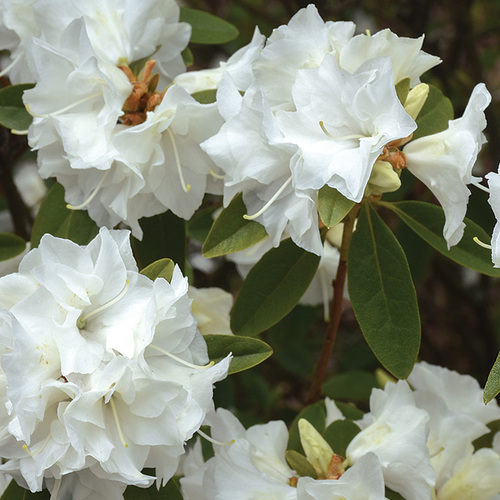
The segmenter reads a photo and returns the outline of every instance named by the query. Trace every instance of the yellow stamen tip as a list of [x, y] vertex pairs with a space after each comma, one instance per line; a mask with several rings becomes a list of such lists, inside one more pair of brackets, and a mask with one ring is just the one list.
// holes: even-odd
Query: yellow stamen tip
[[189, 183], [186, 187], [186, 191], [187, 193], [191, 190], [191, 186]]

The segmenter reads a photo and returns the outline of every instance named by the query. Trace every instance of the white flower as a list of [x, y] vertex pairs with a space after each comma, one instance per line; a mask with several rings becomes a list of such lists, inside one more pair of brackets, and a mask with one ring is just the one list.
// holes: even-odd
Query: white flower
[[481, 147], [486, 141], [483, 131], [486, 126], [484, 111], [491, 101], [491, 96], [482, 82], [474, 88], [468, 104], [462, 117], [454, 120], [450, 120], [447, 129], [439, 133], [423, 137], [410, 142], [404, 149], [407, 169], [426, 185], [438, 200], [443, 208], [446, 218], [443, 235], [448, 244], [448, 248], [458, 243], [462, 237], [465, 225], [463, 221], [470, 192], [466, 185], [477, 182], [481, 179], [472, 175], [472, 170]]
[[316, 480], [306, 477], [299, 478], [297, 486], [297, 498], [300, 500], [333, 500], [337, 499], [368, 500], [385, 500], [385, 488], [384, 479], [378, 458], [374, 453], [366, 453], [355, 465], [350, 468], [337, 480]]
[[275, 118], [258, 88], [253, 85], [242, 98], [229, 75], [225, 74], [219, 86], [218, 93], [219, 111], [226, 121], [219, 132], [201, 145], [217, 165], [225, 172], [224, 189], [224, 203], [226, 207], [237, 193], [243, 192], [243, 198], [250, 218], [255, 219], [266, 228], [273, 246], [278, 246], [285, 229], [296, 244], [307, 250], [320, 255], [322, 251], [322, 245], [319, 233], [316, 203], [317, 193], [311, 190], [295, 189], [292, 174], [293, 164], [297, 149], [294, 145], [276, 143], [274, 139], [280, 135]]
[[292, 87], [295, 81], [297, 73], [301, 68], [314, 68], [320, 66], [326, 54], [331, 54], [337, 57], [343, 46], [352, 38], [355, 28], [354, 22], [324, 22], [321, 18], [316, 7], [311, 3], [309, 6], [298, 11], [291, 19], [287, 25], [281, 26], [273, 31], [259, 57], [254, 64], [254, 71], [260, 87], [273, 108], [280, 109], [293, 109], [292, 94]]
[[174, 79], [174, 83], [184, 88], [191, 94], [197, 92], [210, 89], [216, 89], [221, 79], [224, 72], [229, 73], [239, 91], [246, 91], [255, 79], [252, 70], [252, 64], [257, 57], [264, 46], [265, 38], [256, 26], [251, 42], [237, 51], [229, 57], [227, 61], [220, 63], [219, 67], [211, 69], [207, 69], [187, 72], [179, 75]]
[[406, 78], [411, 78], [410, 86], [413, 87], [420, 83], [420, 76], [425, 72], [441, 62], [440, 58], [426, 53], [421, 50], [425, 36], [414, 39], [397, 36], [388, 29], [384, 29], [374, 34], [361, 34], [354, 37], [345, 44], [340, 51], [339, 60], [340, 66], [351, 73], [356, 72], [367, 60], [379, 57], [390, 57], [395, 84]]
[[427, 425], [429, 417], [426, 411], [416, 407], [414, 398], [411, 390], [405, 381], [398, 381], [398, 384], [386, 383], [384, 390], [374, 389], [370, 397], [370, 413], [366, 414], [362, 420], [357, 422], [363, 430], [355, 436], [348, 446], [346, 452], [347, 458], [351, 464], [355, 464], [362, 456], [369, 452], [375, 453], [380, 461], [386, 485], [395, 491], [401, 494], [408, 500], [419, 500], [430, 499], [431, 488], [434, 484], [434, 474], [429, 459], [429, 452], [426, 445], [428, 432]]
[[[212, 384], [227, 374], [229, 357], [214, 366], [203, 367], [208, 361], [205, 341], [197, 330], [187, 294], [187, 282], [176, 267], [170, 284], [161, 278], [153, 282], [138, 272], [131, 251], [128, 231], [112, 231], [102, 228], [98, 236], [85, 247], [45, 234], [39, 247], [29, 252], [20, 265], [19, 272], [0, 279], [0, 302], [7, 319], [1, 326], [1, 341], [5, 352], [1, 361], [7, 382], [8, 436], [0, 444], [0, 454], [7, 461], [0, 467], [32, 491], [41, 490], [44, 479], [54, 478], [54, 489], [82, 483], [79, 487], [86, 492], [93, 473], [99, 478], [146, 487], [155, 479], [141, 473], [144, 467], [156, 468], [157, 484], [165, 482], [174, 474], [185, 442], [198, 430], [212, 404]], [[110, 487], [119, 498], [122, 486]], [[87, 470], [79, 478], [66, 477]]]
[[215, 287], [205, 288], [197, 288], [190, 286], [188, 290], [188, 296], [193, 300], [192, 307], [192, 312], [197, 321], [197, 326], [202, 335], [214, 334], [229, 335], [233, 334], [230, 328], [230, 320], [229, 315], [233, 302], [233, 298], [231, 294], [220, 288]]
[[494, 228], [491, 240], [492, 254], [492, 261], [495, 267], [500, 267], [500, 225], [498, 222], [500, 219], [500, 174], [496, 172], [490, 172], [485, 176], [488, 182], [490, 193], [488, 201], [494, 213], [497, 222]]
[[302, 162], [296, 162], [292, 169], [294, 184], [299, 189], [319, 189], [326, 184], [336, 189], [349, 199], [359, 202], [363, 196], [374, 164], [388, 143], [409, 136], [416, 128], [415, 122], [405, 111], [396, 95], [389, 57], [370, 60], [352, 74], [340, 69], [333, 56], [327, 55], [318, 69], [299, 70], [292, 92], [297, 111], [291, 112], [277, 111], [278, 126], [283, 134], [283, 142], [297, 144]]

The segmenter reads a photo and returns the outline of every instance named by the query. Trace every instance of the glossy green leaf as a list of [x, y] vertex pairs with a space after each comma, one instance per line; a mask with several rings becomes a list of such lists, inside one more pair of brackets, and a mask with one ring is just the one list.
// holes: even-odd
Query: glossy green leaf
[[322, 387], [322, 391], [324, 395], [336, 400], [337, 399], [352, 401], [359, 401], [368, 400], [374, 387], [378, 387], [377, 380], [374, 374], [370, 372], [356, 370], [339, 374], [324, 383]]
[[205, 209], [199, 211], [188, 221], [186, 225], [186, 229], [188, 236], [203, 244], [209, 233], [214, 221], [213, 212], [219, 207], [213, 207]]
[[484, 390], [483, 397], [485, 404], [486, 404], [495, 398], [500, 392], [500, 353], [499, 353], [492, 367], [485, 385]]
[[26, 241], [22, 238], [14, 234], [10, 233], [0, 233], [0, 261], [10, 259], [22, 253], [26, 248]]
[[9, 485], [4, 492], [0, 498], [0, 500], [49, 500], [51, 496], [47, 489], [40, 492], [33, 493], [28, 490], [23, 488], [17, 484], [13, 479]]
[[462, 265], [481, 273], [491, 276], [500, 276], [500, 269], [493, 268], [490, 250], [481, 247], [474, 242], [473, 238], [477, 237], [482, 241], [487, 242], [490, 238], [481, 227], [469, 219], [465, 219], [466, 226], [463, 237], [459, 243], [448, 250], [446, 241], [442, 234], [445, 218], [443, 209], [439, 206], [425, 202], [415, 201], [404, 201], [393, 203], [379, 202], [379, 204], [392, 211], [417, 234], [429, 244], [445, 256]]
[[183, 500], [183, 495], [182, 495], [178, 478], [176, 477], [170, 479], [166, 485], [158, 490], [155, 483], [147, 489], [134, 486], [128, 486], [124, 494], [124, 500]]
[[318, 191], [318, 212], [322, 222], [328, 229], [336, 225], [342, 221], [356, 203], [348, 199], [335, 189], [326, 185]]
[[210, 89], [206, 90], [200, 91], [191, 94], [193, 98], [197, 101], [202, 104], [210, 104], [216, 102], [216, 89]]
[[202, 253], [207, 259], [241, 251], [246, 249], [262, 241], [268, 236], [263, 226], [255, 221], [250, 221], [243, 218], [247, 211], [246, 207], [243, 201], [242, 194], [237, 194], [229, 205], [220, 212], [212, 227], [202, 248]]
[[319, 263], [320, 257], [296, 246], [290, 238], [283, 241], [278, 248], [274, 248], [267, 252], [256, 265], [252, 268], [244, 281], [231, 312], [231, 329], [235, 334], [253, 336], [271, 327], [279, 321], [294, 308], [309, 286], [316, 272]]
[[159, 278], [163, 278], [170, 283], [174, 271], [175, 263], [171, 259], [165, 258], [154, 262], [142, 269], [140, 273], [144, 275], [153, 281]]
[[401, 80], [397, 83], [395, 87], [398, 98], [403, 106], [405, 105], [408, 94], [410, 90], [410, 87], [411, 79], [407, 77]]
[[358, 420], [362, 418], [364, 414], [364, 412], [355, 406], [351, 403], [346, 403], [339, 401], [335, 401], [335, 403], [344, 416], [348, 419], [354, 420]]
[[189, 42], [203, 44], [222, 44], [230, 41], [236, 38], [239, 34], [238, 29], [227, 21], [203, 11], [186, 7], [182, 7], [180, 11], [180, 16], [179, 21], [189, 23], [192, 27], [191, 41]]
[[488, 422], [487, 425], [489, 432], [481, 436], [472, 442], [475, 451], [482, 448], [493, 448], [493, 440], [495, 436], [500, 430], [500, 420], [493, 420], [495, 421]]
[[304, 451], [301, 444], [298, 428], [298, 421], [302, 418], [307, 420], [321, 433], [325, 430], [326, 413], [324, 403], [322, 400], [313, 404], [307, 406], [302, 410], [299, 413], [294, 419], [289, 430], [289, 438], [287, 446], [287, 449], [292, 449], [304, 455]]
[[428, 97], [417, 118], [416, 122], [418, 126], [417, 130], [413, 134], [413, 140], [422, 137], [440, 132], [447, 129], [449, 120], [453, 120], [454, 114], [453, 107], [451, 101], [441, 93], [443, 92], [436, 87], [430, 84]]
[[418, 354], [420, 343], [420, 319], [415, 289], [404, 253], [397, 239], [368, 202], [361, 211], [356, 230], [353, 235], [350, 246], [347, 265], [348, 285], [349, 294], [355, 314], [367, 343], [384, 367], [397, 378], [407, 378], [411, 372]]
[[253, 367], [262, 362], [272, 355], [272, 348], [264, 342], [258, 339], [240, 336], [224, 335], [205, 335], [204, 338], [207, 344], [209, 358], [216, 363], [224, 358], [232, 352], [233, 358], [230, 365], [228, 374], [231, 374], [243, 371]]
[[28, 129], [32, 121], [32, 116], [28, 113], [22, 100], [22, 96], [25, 90], [28, 90], [34, 87], [34, 84], [19, 84], [5, 87], [0, 90], [0, 125], [1, 125], [9, 129], [19, 130], [19, 131]]
[[31, 248], [36, 248], [44, 234], [48, 233], [58, 237], [69, 239], [80, 245], [87, 245], [98, 233], [99, 229], [95, 223], [89, 216], [86, 210], [71, 210], [66, 207], [66, 203], [64, 199], [64, 188], [59, 183], [55, 183], [47, 194], [41, 205], [33, 225], [31, 240]]
[[141, 269], [156, 261], [166, 258], [173, 260], [180, 268], [185, 275], [186, 255], [186, 232], [185, 221], [174, 214], [170, 211], [159, 215], [147, 218], [142, 218], [139, 222], [144, 233], [142, 241], [132, 237], [132, 247], [138, 264]]
[[304, 455], [294, 450], [287, 450], [285, 453], [285, 458], [289, 466], [296, 472], [298, 476], [303, 477], [312, 477], [313, 479], [317, 479], [317, 474], [314, 468]]
[[344, 419], [346, 420], [337, 420], [328, 426], [323, 433], [323, 436], [335, 453], [343, 457], [346, 457], [346, 450], [349, 444], [352, 440], [361, 430], [352, 420]]

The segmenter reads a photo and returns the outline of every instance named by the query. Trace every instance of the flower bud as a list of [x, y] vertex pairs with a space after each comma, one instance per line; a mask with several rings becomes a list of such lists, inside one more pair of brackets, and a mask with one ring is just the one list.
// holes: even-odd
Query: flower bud
[[422, 83], [410, 90], [408, 95], [404, 106], [407, 113], [415, 120], [416, 120], [427, 99], [429, 92], [429, 85]]
[[365, 190], [365, 196], [376, 195], [382, 195], [383, 193], [396, 191], [401, 186], [400, 175], [400, 171], [396, 171], [388, 161], [377, 160], [374, 165], [369, 181]]

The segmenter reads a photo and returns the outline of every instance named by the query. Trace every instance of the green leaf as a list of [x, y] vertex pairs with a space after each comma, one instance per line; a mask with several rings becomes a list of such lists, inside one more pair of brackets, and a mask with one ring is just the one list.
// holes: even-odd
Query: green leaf
[[155, 50], [155, 51], [148, 55], [142, 58], [135, 61], [131, 62], [128, 66], [132, 73], [135, 77], [139, 77], [140, 74], [147, 62], [160, 50], [161, 46], [162, 45], [158, 45]]
[[158, 490], [155, 484], [148, 488], [147, 489], [134, 486], [128, 486], [124, 494], [124, 500], [183, 500], [183, 496], [181, 492], [178, 477], [173, 477], [166, 485]]
[[272, 348], [264, 342], [258, 339], [240, 336], [224, 335], [205, 335], [204, 338], [207, 344], [209, 358], [214, 362], [218, 362], [232, 352], [233, 358], [230, 365], [228, 375], [246, 370], [259, 364], [272, 355]]
[[287, 449], [291, 449], [303, 454], [304, 454], [300, 439], [300, 435], [298, 429], [298, 421], [302, 418], [307, 420], [321, 433], [325, 430], [326, 413], [324, 403], [322, 400], [311, 405], [306, 406], [294, 419], [290, 427], [288, 444], [287, 445]]
[[486, 243], [490, 238], [481, 227], [469, 219], [464, 220], [466, 225], [463, 237], [459, 243], [448, 250], [446, 241], [442, 234], [445, 218], [443, 209], [439, 206], [429, 203], [418, 201], [403, 201], [394, 203], [379, 202], [378, 204], [392, 211], [417, 234], [429, 244], [445, 256], [462, 265], [481, 273], [491, 276], [500, 276], [500, 269], [493, 268], [490, 250], [481, 247], [474, 242], [472, 238], [477, 237]]
[[487, 425], [489, 432], [481, 436], [472, 442], [475, 451], [482, 448], [492, 448], [494, 436], [500, 431], [500, 420], [495, 420], [488, 423]]
[[19, 130], [19, 131], [28, 129], [32, 121], [32, 117], [28, 112], [22, 100], [22, 96], [25, 90], [28, 90], [34, 87], [34, 84], [19, 84], [5, 87], [0, 90], [0, 125], [1, 125], [9, 129]]
[[279, 247], [270, 249], [250, 271], [243, 283], [238, 296], [231, 311], [231, 329], [235, 334], [253, 336], [271, 327], [279, 321], [294, 308], [309, 286], [316, 272], [319, 263], [320, 257], [305, 250], [295, 245], [291, 239], [283, 240]]
[[318, 210], [321, 220], [326, 227], [330, 228], [336, 225], [342, 221], [356, 203], [348, 199], [335, 189], [326, 185], [318, 191]]
[[387, 487], [385, 489], [385, 495], [388, 500], [405, 500], [405, 498], [398, 493], [394, 491]]
[[147, 218], [142, 218], [139, 222], [144, 233], [142, 241], [132, 237], [132, 247], [137, 261], [140, 268], [144, 268], [156, 261], [166, 258], [172, 259], [180, 268], [185, 275], [186, 253], [186, 234], [185, 221], [169, 211], [162, 214]]
[[95, 223], [89, 216], [86, 210], [71, 210], [66, 207], [66, 203], [64, 199], [64, 188], [59, 183], [55, 183], [47, 194], [41, 205], [34, 222], [31, 238], [31, 248], [36, 248], [39, 244], [42, 237], [46, 232], [54, 236], [69, 239], [80, 245], [87, 245], [98, 233], [99, 229]]
[[359, 420], [364, 416], [364, 412], [352, 404], [350, 403], [346, 403], [338, 401], [335, 401], [335, 403], [344, 416], [348, 419], [355, 420]]
[[0, 233], [0, 261], [10, 259], [22, 253], [26, 248], [26, 241], [22, 238], [14, 234], [10, 233]]
[[370, 205], [366, 203], [361, 211], [356, 230], [351, 240], [347, 265], [348, 287], [353, 309], [367, 343], [384, 367], [397, 378], [406, 378], [410, 375], [418, 354], [420, 343], [420, 321], [416, 294], [408, 265], [403, 250], [394, 235]]
[[239, 34], [238, 29], [227, 21], [208, 13], [200, 10], [190, 8], [182, 7], [180, 11], [180, 16], [179, 21], [189, 23], [192, 27], [191, 41], [189, 42], [203, 44], [222, 44], [230, 41], [236, 38]]
[[492, 367], [487, 380], [484, 388], [483, 399], [486, 404], [495, 398], [500, 392], [500, 351]]
[[9, 485], [0, 498], [0, 500], [49, 500], [51, 496], [47, 489], [40, 492], [33, 493], [28, 490], [23, 488], [17, 484], [13, 479]]
[[215, 89], [210, 89], [196, 92], [190, 95], [197, 101], [202, 104], [210, 104], [216, 102], [216, 94], [217, 90], [214, 88]]
[[304, 477], [312, 477], [313, 479], [317, 479], [317, 474], [314, 468], [304, 455], [294, 450], [287, 450], [285, 453], [285, 458], [288, 464], [299, 476]]
[[346, 455], [346, 450], [349, 444], [352, 440], [361, 430], [352, 420], [344, 419], [346, 420], [337, 420], [328, 426], [323, 433], [323, 436], [336, 454], [345, 457]]
[[408, 94], [410, 90], [410, 87], [411, 79], [408, 77], [401, 80], [397, 83], [395, 87], [398, 98], [403, 106], [405, 105]]
[[154, 262], [146, 267], [139, 272], [144, 275], [153, 281], [159, 278], [163, 278], [170, 283], [174, 271], [175, 263], [171, 259], [165, 258]]
[[186, 230], [189, 237], [194, 239], [199, 242], [203, 244], [203, 243], [207, 237], [214, 222], [213, 213], [218, 207], [212, 207], [198, 211], [186, 224]]
[[416, 122], [418, 126], [417, 130], [413, 134], [413, 140], [422, 137], [440, 132], [447, 129], [449, 120], [452, 120], [454, 116], [453, 106], [450, 100], [442, 94], [441, 90], [432, 85], [429, 85], [429, 93], [427, 99], [418, 116]]
[[194, 63], [194, 57], [192, 51], [188, 48], [190, 47], [186, 47], [181, 53], [181, 54], [184, 64], [187, 68], [193, 65]]
[[368, 400], [374, 387], [378, 387], [377, 380], [373, 374], [365, 371], [354, 370], [337, 375], [332, 379], [324, 383], [322, 387], [323, 394], [333, 399], [339, 399], [351, 401], [361, 401]]
[[202, 251], [204, 257], [211, 258], [241, 251], [246, 249], [264, 240], [268, 236], [263, 226], [257, 222], [244, 219], [243, 217], [247, 212], [241, 193], [234, 197], [230, 204], [220, 212], [211, 229], [203, 246]]

